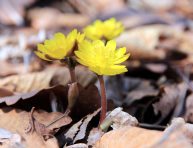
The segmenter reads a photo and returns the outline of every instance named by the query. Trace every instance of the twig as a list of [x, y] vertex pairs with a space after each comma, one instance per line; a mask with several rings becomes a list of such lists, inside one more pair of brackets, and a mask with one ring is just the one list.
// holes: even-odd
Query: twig
[[44, 127], [46, 127], [46, 128], [50, 126], [58, 121], [69, 114], [70, 112], [70, 110], [68, 108], [65, 113], [61, 116], [56, 119]]
[[158, 125], [143, 123], [139, 123], [139, 125], [138, 123], [139, 127], [153, 130], [158, 130], [162, 131], [167, 127], [165, 126]]

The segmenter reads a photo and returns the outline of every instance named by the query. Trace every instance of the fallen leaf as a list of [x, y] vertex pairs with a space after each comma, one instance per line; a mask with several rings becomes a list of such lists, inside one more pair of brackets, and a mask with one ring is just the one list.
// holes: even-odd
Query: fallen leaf
[[88, 148], [88, 146], [86, 144], [82, 143], [76, 143], [78, 144], [74, 144], [69, 146], [64, 146], [64, 148]]
[[[149, 130], [136, 127], [123, 127], [119, 129], [111, 131], [103, 135], [101, 139], [95, 144], [94, 148], [102, 148], [100, 147], [106, 148], [107, 146], [111, 148], [115, 148], [119, 147], [120, 148], [125, 148], [125, 146], [134, 147], [151, 147], [162, 137], [163, 133], [163, 132], [153, 130]], [[171, 136], [162, 144], [158, 145], [155, 146], [158, 147], [174, 147], [176, 148], [185, 147], [189, 148], [193, 146], [192, 145], [189, 140], [182, 136], [184, 135], [181, 134], [175, 134]]]
[[186, 102], [186, 110], [185, 108], [186, 111], [184, 117], [187, 122], [189, 122], [193, 123], [193, 94], [191, 94], [187, 97]]
[[[31, 110], [32, 107], [34, 106], [48, 111], [55, 110], [59, 110], [66, 107], [67, 106], [67, 93], [68, 88], [69, 87], [65, 86], [57, 85], [59, 86], [52, 87], [45, 89], [34, 91], [27, 93], [16, 94], [12, 96], [9, 96], [0, 98], [0, 105], [3, 106], [9, 106], [13, 105], [20, 109]], [[60, 102], [64, 105], [63, 106], [62, 108], [58, 107], [56, 102], [60, 100], [62, 98], [66, 98], [66, 99], [62, 99]]]
[[74, 143], [77, 141], [82, 139], [85, 138], [85, 134], [86, 134], [87, 127], [92, 118], [98, 114], [100, 110], [101, 109], [99, 109], [94, 112], [95, 113], [90, 114], [83, 118], [72, 126], [65, 134], [65, 137], [71, 139], [73, 142]]
[[89, 123], [92, 119], [93, 117], [97, 115], [100, 111], [100, 109], [97, 110], [93, 113], [86, 116], [83, 121], [76, 136], [74, 138], [73, 143], [75, 143], [75, 142], [84, 138], [85, 138], [86, 132], [87, 127]]
[[78, 132], [79, 130], [79, 128], [83, 122], [83, 119], [82, 119], [76, 123], [65, 133], [65, 137], [69, 138], [70, 140], [74, 140], [73, 139]]
[[[63, 13], [61, 12], [57, 9], [50, 7], [46, 7], [42, 8], [34, 8], [29, 11], [27, 15], [28, 18], [31, 22], [32, 27], [36, 28], [37, 29], [46, 28], [48, 29], [53, 28], [70, 27], [80, 27], [84, 26], [89, 23], [89, 17], [85, 15], [79, 14], [67, 13]], [[54, 25], [52, 22], [54, 18], [55, 21]], [[54, 17], [57, 16], [57, 19]], [[40, 14], [42, 15], [39, 15]]]
[[99, 108], [101, 107], [100, 96], [98, 89], [95, 85], [90, 85], [84, 89], [80, 90], [80, 87], [79, 90], [79, 97], [78, 97], [76, 102], [73, 108], [72, 107], [71, 116], [74, 120], [81, 120], [79, 119], [95, 111]]
[[13, 133], [10, 132], [10, 131], [0, 128], [0, 139], [2, 140], [3, 139], [7, 139], [11, 138], [11, 137]]
[[20, 75], [10, 76], [0, 80], [0, 86], [9, 90], [13, 92], [24, 93], [36, 90], [40, 90], [49, 87], [50, 83], [51, 80], [53, 76], [56, 71], [53, 70], [53, 71], [46, 72], [48, 71], [43, 72], [39, 72], [26, 74]]
[[[50, 113], [48, 117], [47, 115], [47, 118], [42, 116], [42, 120], [43, 118], [46, 122], [49, 121], [50, 121], [50, 123], [46, 125], [47, 124], [43, 123], [35, 118], [34, 115], [35, 108], [33, 107], [30, 113], [29, 118], [29, 125], [26, 129], [26, 133], [31, 133], [36, 132], [40, 135], [46, 140], [50, 138], [53, 138], [55, 133], [57, 133], [57, 131], [58, 131], [60, 127], [70, 124], [72, 120], [68, 115], [67, 113], [65, 116], [62, 116], [61, 114], [57, 116], [51, 116], [51, 114], [53, 115], [54, 112]], [[59, 120], [56, 120], [61, 117], [61, 116], [63, 117]], [[51, 118], [51, 119], [49, 118], [50, 116]]]
[[125, 104], [129, 105], [133, 103], [134, 101], [139, 100], [144, 97], [147, 96], [154, 96], [158, 94], [158, 92], [152, 84], [151, 81], [150, 81], [143, 79], [132, 78], [132, 79], [130, 78], [129, 80], [130, 84], [130, 88], [128, 94], [127, 92], [126, 99], [124, 101]]
[[105, 132], [100, 131], [102, 130], [98, 128], [94, 128], [90, 131], [87, 141], [87, 145], [92, 146], [101, 138], [104, 133]]
[[[154, 112], [156, 114], [161, 113], [161, 117], [159, 122], [163, 121], [172, 111], [174, 111], [177, 106], [177, 103], [180, 102], [181, 99], [184, 99], [181, 97], [185, 97], [184, 94], [184, 93], [186, 94], [187, 89], [187, 85], [184, 83], [178, 83], [180, 84], [175, 84], [163, 87], [163, 88], [160, 93], [161, 93], [161, 95], [159, 101], [153, 104]], [[179, 113], [177, 113], [178, 115], [181, 111], [181, 109], [177, 111]], [[183, 103], [182, 101], [181, 103]]]
[[10, 132], [10, 131], [4, 129], [0, 129], [0, 145], [4, 146], [5, 147], [23, 147], [24, 145], [22, 143], [22, 138], [19, 134]]
[[[34, 141], [36, 145], [36, 146], [41, 148], [45, 147], [56, 148], [58, 147], [57, 140], [54, 138], [45, 141], [36, 133], [35, 132], [31, 134], [25, 134], [25, 130], [24, 130], [27, 126], [29, 121], [28, 114], [28, 112], [17, 109], [5, 108], [1, 109], [0, 110], [0, 127], [4, 128], [12, 132], [20, 133], [18, 134], [21, 135], [22, 139], [23, 139], [21, 143], [26, 147], [33, 148], [34, 146]], [[44, 112], [43, 116], [49, 118], [50, 114]], [[39, 116], [42, 116], [41, 112], [40, 114], [36, 114]], [[49, 122], [51, 122], [47, 120], [47, 124]], [[52, 114], [51, 116], [53, 116]], [[61, 113], [60, 114], [61, 116]]]
[[[107, 15], [111, 15], [117, 12], [125, 9], [125, 2], [122, 0], [115, 0], [113, 4], [112, 4], [110, 0], [104, 0], [106, 1], [100, 0], [96, 0], [94, 4], [92, 1], [93, 0], [78, 1], [80, 0], [72, 0], [68, 2], [75, 8], [81, 12], [82, 14], [89, 15], [91, 18], [96, 16], [100, 14], [102, 14], [106, 16]], [[107, 7], [110, 5], [111, 5], [111, 8]]]
[[117, 42], [118, 46], [123, 47], [127, 47], [127, 51], [131, 53], [133, 59], [161, 59], [165, 58], [165, 54], [163, 50], [155, 50], [155, 48], [159, 41], [159, 37], [161, 33], [161, 29], [162, 31], [164, 30], [164, 26], [160, 26], [162, 25], [158, 26], [147, 26], [134, 29], [124, 32], [121, 36], [117, 38]]
[[0, 7], [1, 11], [2, 11], [0, 15], [0, 19], [1, 23], [8, 25], [15, 25], [19, 26], [23, 24], [24, 22], [24, 18], [23, 18], [25, 14], [25, 7], [30, 5], [32, 3], [36, 1], [34, 0], [30, 0], [24, 1], [20, 0], [16, 2], [13, 0], [2, 0], [0, 3]]
[[134, 101], [139, 100], [144, 97], [147, 96], [157, 95], [158, 92], [154, 87], [150, 81], [143, 79], [139, 78], [125, 77], [121, 76], [117, 76], [115, 77], [109, 77], [105, 79], [105, 84], [107, 91], [107, 98], [113, 100], [114, 104], [118, 106], [122, 106], [124, 104], [129, 105], [133, 103]]
[[6, 89], [2, 88], [0, 88], [0, 97], [3, 97], [10, 96], [14, 95], [14, 93]]
[[137, 126], [138, 124], [138, 122], [136, 118], [121, 110], [124, 110], [120, 107], [117, 107], [119, 108], [115, 108], [113, 111], [112, 110], [106, 118], [105, 120], [112, 120], [112, 125], [110, 126], [114, 129], [116, 129], [126, 126]]
[[163, 59], [172, 60], [176, 60], [179, 58], [174, 56], [177, 54], [183, 57], [185, 56], [186, 58], [186, 52], [183, 51], [187, 49], [186, 48], [184, 42], [186, 42], [190, 48], [191, 47], [192, 47], [190, 41], [185, 39], [187, 35], [185, 33], [182, 28], [176, 26], [162, 25], [150, 25], [146, 26], [143, 26], [132, 29], [125, 32], [119, 37], [117, 39], [117, 44], [121, 47], [126, 46], [129, 53], [130, 52], [131, 54], [133, 59], [157, 60], [165, 60]]
[[[67, 93], [68, 93], [69, 86], [58, 85], [56, 86], [40, 90], [34, 91], [27, 93], [15, 94], [17, 95], [5, 97], [0, 98], [0, 106], [12, 106], [29, 111], [33, 107], [39, 108], [43, 109], [47, 111], [59, 111], [63, 112], [66, 110], [68, 103], [68, 97]], [[79, 95], [74, 105], [71, 110], [71, 116], [75, 121], [79, 120], [86, 115], [94, 111], [100, 107], [100, 96], [97, 87], [93, 85], [89, 85], [87, 88], [83, 88], [80, 84], [79, 87]]]
[[[44, 89], [49, 87], [52, 86], [60, 84], [63, 85], [67, 85], [70, 81], [70, 77], [68, 69], [65, 67], [51, 67], [53, 68], [49, 68], [41, 72], [37, 72], [26, 74], [17, 75], [11, 76], [1, 79], [0, 80], [0, 87], [4, 88], [13, 92], [22, 93], [30, 92], [31, 91]], [[92, 73], [84, 68], [79, 66], [79, 67], [76, 68], [78, 82], [84, 86], [87, 86], [95, 81], [96, 78], [95, 77]]]

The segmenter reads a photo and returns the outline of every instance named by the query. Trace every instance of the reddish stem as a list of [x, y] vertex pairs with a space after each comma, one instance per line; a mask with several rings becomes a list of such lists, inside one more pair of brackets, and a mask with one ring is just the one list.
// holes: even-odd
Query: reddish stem
[[69, 69], [71, 79], [71, 83], [72, 83], [76, 82], [75, 69], [75, 67], [69, 67], [71, 66], [68, 67]]
[[106, 117], [107, 107], [106, 91], [105, 89], [104, 80], [102, 75], [98, 75], [99, 82], [100, 84], [101, 98], [101, 111], [100, 120], [100, 124], [103, 122]]

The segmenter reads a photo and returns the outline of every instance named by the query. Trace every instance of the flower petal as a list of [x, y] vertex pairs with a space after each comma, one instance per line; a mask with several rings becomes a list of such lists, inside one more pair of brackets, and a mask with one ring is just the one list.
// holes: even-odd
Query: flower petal
[[38, 51], [35, 51], [35, 54], [40, 58], [47, 61], [51, 61], [53, 60], [49, 60], [48, 58], [46, 58], [44, 54]]

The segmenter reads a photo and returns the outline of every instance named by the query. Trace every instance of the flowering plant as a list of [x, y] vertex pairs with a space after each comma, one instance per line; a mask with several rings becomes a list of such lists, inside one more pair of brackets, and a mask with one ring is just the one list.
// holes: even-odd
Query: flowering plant
[[[105, 119], [106, 115], [106, 110], [107, 106], [105, 88], [104, 84], [103, 75], [115, 75], [127, 72], [126, 66], [121, 64], [129, 58], [130, 54], [126, 53], [126, 48], [124, 47], [116, 49], [116, 42], [112, 39], [118, 36], [123, 30], [123, 25], [119, 22], [118, 22], [113, 18], [103, 22], [98, 20], [91, 25], [87, 26], [84, 30], [85, 34], [80, 34], [76, 29], [71, 32], [66, 36], [61, 33], [56, 33], [53, 38], [54, 39], [47, 40], [42, 44], [38, 44], [38, 50], [34, 52], [43, 60], [51, 61], [55, 60], [66, 61], [69, 68], [70, 73], [71, 77], [71, 82], [74, 82], [72, 86], [69, 90], [69, 98], [73, 98], [71, 102], [70, 108], [72, 107], [78, 94], [78, 89], [75, 77], [75, 73], [73, 64], [74, 60], [83, 65], [89, 68], [89, 69], [97, 74], [100, 83], [101, 91], [101, 107], [102, 105], [100, 120], [100, 124]], [[89, 38], [94, 41], [85, 40], [85, 35]], [[105, 39], [106, 43], [104, 43], [102, 39]], [[75, 59], [71, 57], [76, 55]]]
[[126, 53], [126, 49], [125, 47], [117, 49], [116, 48], [116, 42], [113, 40], [108, 41], [106, 45], [105, 45], [103, 41], [99, 40], [98, 40], [91, 42], [85, 41], [79, 44], [79, 50], [75, 51], [75, 55], [77, 56], [77, 61], [81, 64], [86, 66], [92, 71], [99, 75], [114, 75], [122, 73], [127, 71], [126, 66], [124, 65], [120, 65], [120, 63], [121, 63], [128, 59], [129, 55], [130, 54], [124, 54]]
[[54, 39], [46, 40], [45, 40], [44, 44], [39, 44], [37, 45], [38, 49], [39, 50], [35, 51], [36, 55], [42, 59], [49, 61], [57, 60], [61, 60], [68, 56], [71, 56], [72, 52], [72, 49], [73, 51], [75, 46], [76, 48], [76, 44], [82, 42], [84, 39], [84, 34], [79, 33], [75, 28], [72, 32], [70, 32], [66, 37], [64, 34], [60, 33], [56, 33], [53, 38]]
[[121, 22], [116, 21], [116, 19], [114, 18], [110, 18], [112, 19], [109, 19], [103, 22], [99, 20], [97, 20], [92, 24], [88, 26], [84, 29], [84, 34], [85, 32], [86, 37], [92, 40], [102, 39], [109, 40], [110, 40], [118, 36], [123, 32], [124, 28]]

